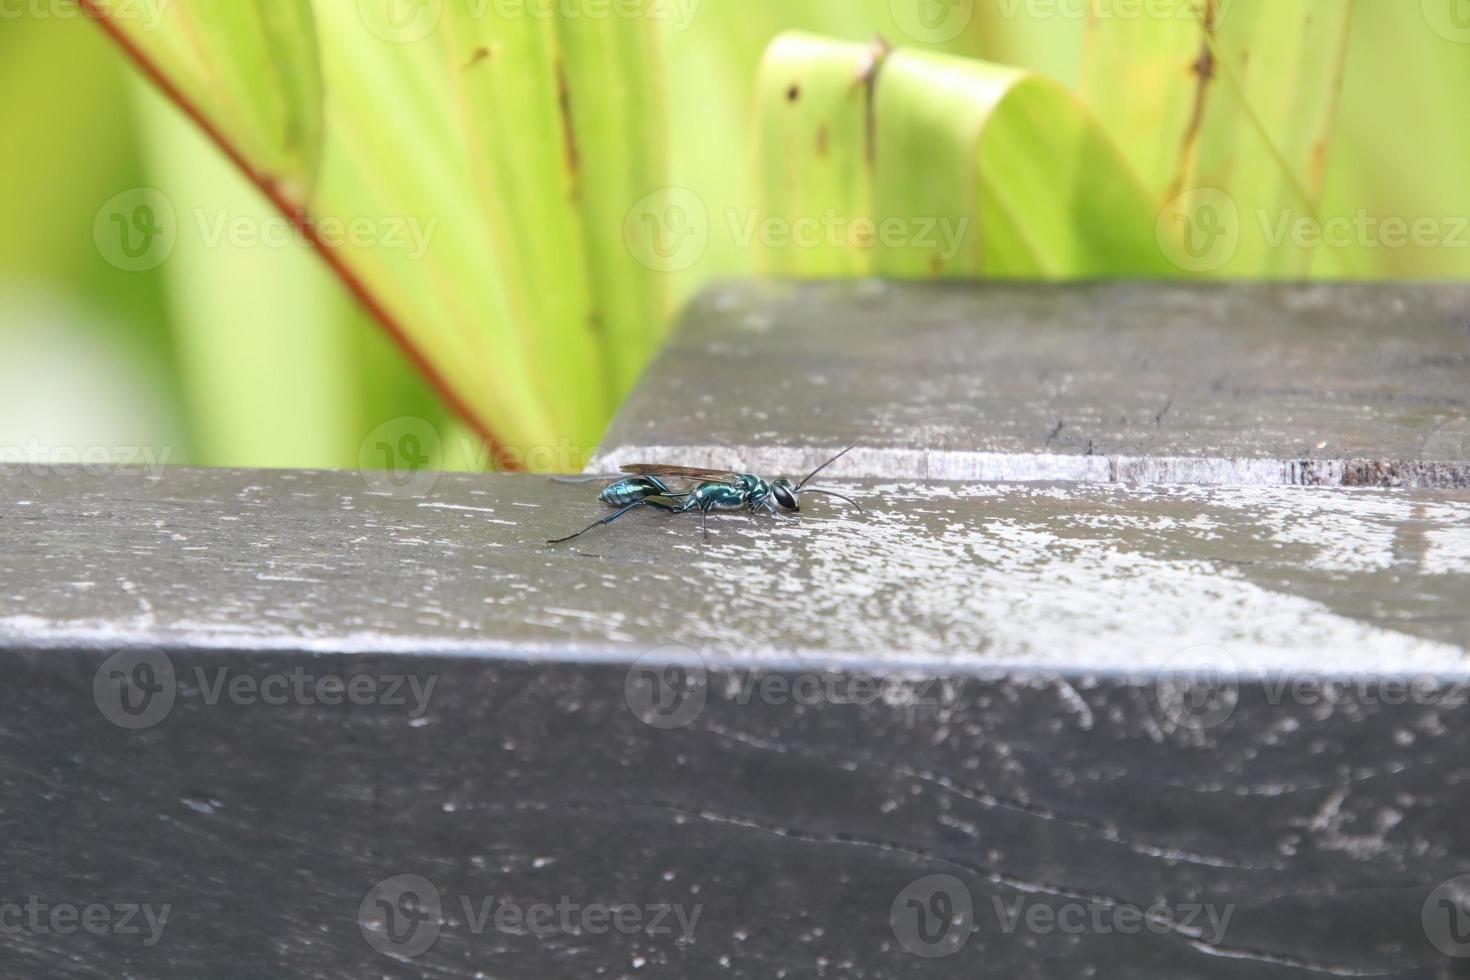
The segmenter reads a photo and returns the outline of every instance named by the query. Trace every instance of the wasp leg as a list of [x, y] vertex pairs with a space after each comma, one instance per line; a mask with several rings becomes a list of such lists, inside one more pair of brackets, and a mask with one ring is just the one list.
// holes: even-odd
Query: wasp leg
[[751, 515], [755, 515], [765, 512], [778, 523], [786, 525], [800, 524], [799, 520], [786, 517], [780, 513], [771, 498], [767, 497], [761, 504], [750, 507]]
[[546, 544], [551, 545], [563, 543], [574, 539], [598, 527], [608, 525], [634, 509], [647, 505], [647, 500], [638, 500], [622, 508], [611, 516], [595, 522], [582, 530], [562, 538], [548, 540]]

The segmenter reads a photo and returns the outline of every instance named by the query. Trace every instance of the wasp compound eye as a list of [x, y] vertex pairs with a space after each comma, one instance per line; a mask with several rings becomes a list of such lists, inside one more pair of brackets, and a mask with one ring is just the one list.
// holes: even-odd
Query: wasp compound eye
[[785, 509], [792, 511], [799, 511], [799, 503], [794, 493], [785, 486], [778, 484], [772, 486], [773, 493], [776, 498], [778, 504]]

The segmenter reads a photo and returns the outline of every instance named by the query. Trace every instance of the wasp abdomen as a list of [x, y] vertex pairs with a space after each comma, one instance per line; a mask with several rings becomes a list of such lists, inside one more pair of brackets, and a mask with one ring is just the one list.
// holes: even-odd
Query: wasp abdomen
[[636, 477], [616, 481], [601, 492], [599, 499], [608, 504], [616, 506], [625, 506], [645, 499], [649, 497], [668, 493], [668, 489], [661, 481], [646, 477]]

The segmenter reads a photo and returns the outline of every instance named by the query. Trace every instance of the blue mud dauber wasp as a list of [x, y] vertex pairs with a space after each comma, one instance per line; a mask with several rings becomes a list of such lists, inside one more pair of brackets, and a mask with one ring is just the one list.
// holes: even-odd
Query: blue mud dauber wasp
[[[806, 486], [814, 477], [851, 451], [856, 446], [849, 446], [817, 468], [798, 484], [784, 478], [768, 481], [752, 474], [658, 464], [635, 464], [622, 467], [622, 472], [629, 475], [610, 484], [598, 496], [603, 503], [620, 508], [617, 512], [573, 534], [546, 542], [553, 545], [569, 541], [599, 527], [608, 525], [637, 508], [648, 506], [673, 513], [701, 512], [704, 537], [708, 540], [708, 515], [713, 510], [745, 510], [753, 514], [766, 512], [777, 518], [781, 511], [800, 512], [800, 494], [812, 493], [835, 497], [864, 513], [856, 501], [830, 490]], [[685, 481], [689, 488], [674, 490], [669, 481]]]

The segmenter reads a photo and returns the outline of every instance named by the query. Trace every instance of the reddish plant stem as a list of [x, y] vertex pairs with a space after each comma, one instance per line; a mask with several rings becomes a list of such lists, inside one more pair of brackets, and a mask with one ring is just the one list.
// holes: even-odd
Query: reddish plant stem
[[520, 462], [477, 416], [414, 343], [392, 313], [377, 299], [359, 276], [318, 234], [305, 207], [289, 200], [274, 179], [255, 168], [204, 113], [127, 35], [96, 0], [76, 0], [82, 11], [105, 32], [143, 74], [196, 125], [298, 231], [364, 309], [382, 328], [436, 392], [443, 403], [469, 427], [488, 449], [498, 468], [504, 472], [521, 470]]

